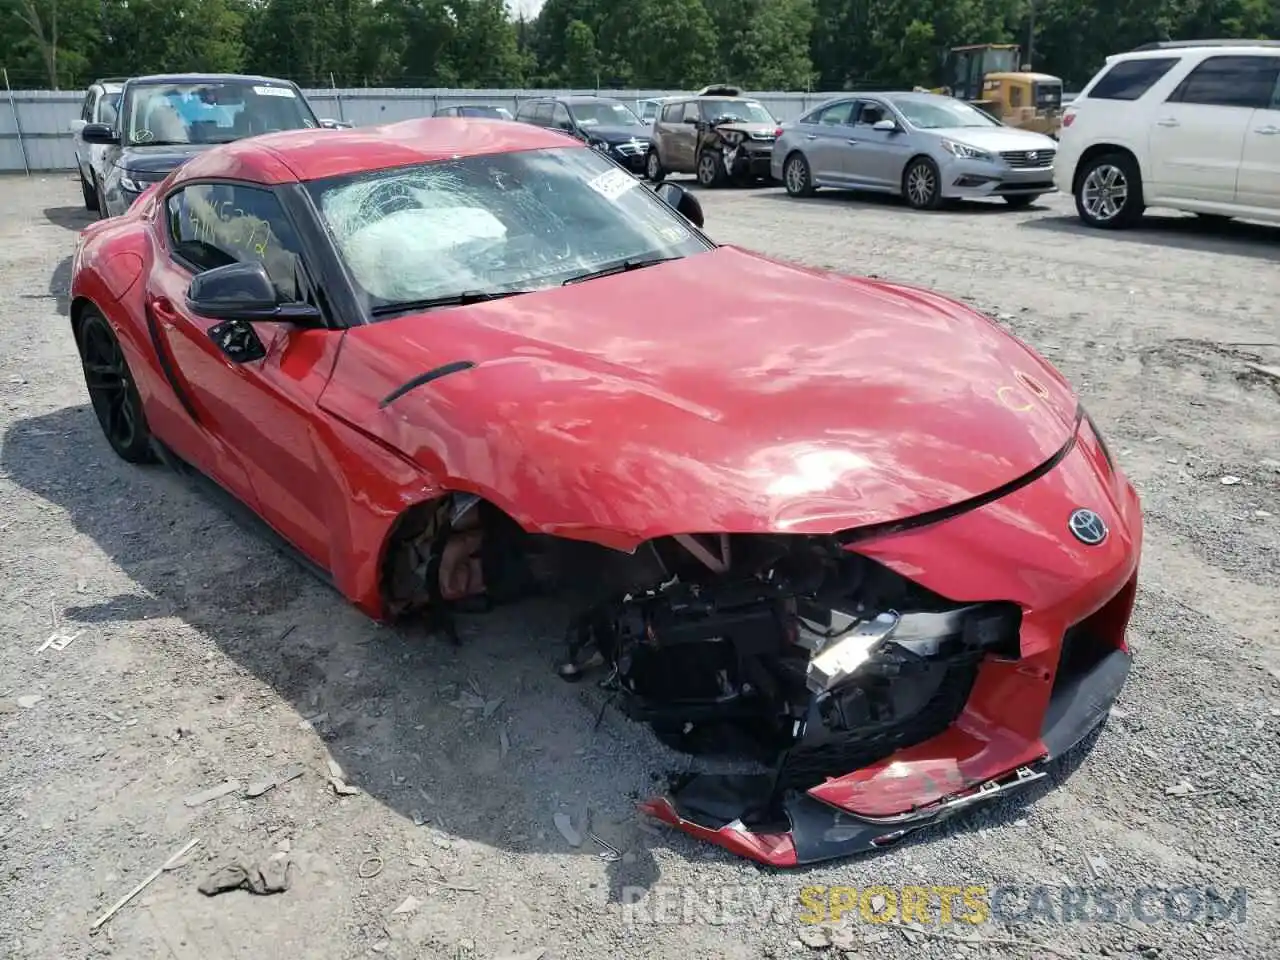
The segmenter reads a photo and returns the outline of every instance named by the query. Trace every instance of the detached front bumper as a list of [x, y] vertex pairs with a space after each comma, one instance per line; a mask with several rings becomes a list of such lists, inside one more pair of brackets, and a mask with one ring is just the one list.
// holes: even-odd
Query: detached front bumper
[[766, 801], [772, 786], [772, 775], [701, 779], [690, 783], [689, 788], [641, 804], [641, 811], [686, 833], [763, 864], [779, 868], [800, 866], [885, 848], [916, 831], [942, 823], [952, 817], [1018, 791], [1045, 778], [1049, 764], [1075, 747], [1104, 721], [1127, 678], [1132, 663], [1129, 651], [1114, 649], [1085, 673], [1065, 679], [1055, 689], [1040, 740], [1039, 759], [998, 774], [940, 801], [906, 813], [883, 816], [860, 816], [814, 798], [811, 794], [792, 791], [783, 799], [787, 828], [752, 830], [736, 817], [726, 822], [727, 810]]
[[1004, 162], [955, 158], [941, 169], [943, 196], [948, 199], [978, 199], [1006, 196], [1037, 196], [1056, 191], [1053, 164], [1035, 167], [1014, 167]]
[[[1132, 661], [1126, 635], [1136, 596], [1144, 525], [1137, 496], [1086, 418], [1052, 470], [1001, 498], [936, 524], [853, 543], [846, 548], [888, 564], [918, 571], [918, 583], [941, 594], [980, 603], [983, 596], [1001, 596], [1022, 610], [1017, 649], [984, 653], [962, 707], [925, 739], [904, 743], [874, 762], [832, 767], [816, 785], [790, 785], [779, 772], [746, 778], [702, 774], [673, 785], [668, 794], [642, 804], [642, 811], [691, 835], [774, 867], [796, 866], [886, 847], [906, 835], [1044, 778], [1046, 765], [1084, 741], [1105, 719], [1127, 680]], [[1108, 528], [1101, 541], [1087, 543], [1071, 533], [1067, 519], [1083, 500]]]

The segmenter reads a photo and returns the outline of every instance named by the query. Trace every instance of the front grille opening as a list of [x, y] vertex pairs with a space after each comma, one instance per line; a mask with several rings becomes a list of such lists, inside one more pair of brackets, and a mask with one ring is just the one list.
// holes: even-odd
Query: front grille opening
[[1069, 629], [1064, 636], [1054, 685], [1055, 689], [1092, 671], [1103, 659], [1116, 650], [1127, 650], [1124, 632], [1134, 603], [1137, 582], [1135, 574], [1120, 591], [1092, 615]]

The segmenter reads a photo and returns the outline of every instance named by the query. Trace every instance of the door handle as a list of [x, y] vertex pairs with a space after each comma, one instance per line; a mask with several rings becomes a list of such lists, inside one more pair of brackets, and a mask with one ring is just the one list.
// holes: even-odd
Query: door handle
[[804, 139], [812, 141], [818, 139], [817, 135], [812, 134], [808, 134]]
[[1175, 127], [1180, 126], [1179, 121], [1173, 118], [1164, 118], [1157, 121], [1157, 125], [1164, 127]]
[[1280, 134], [1280, 127], [1273, 126], [1269, 125], [1261, 128], [1256, 128], [1256, 132], [1262, 135], [1267, 135], [1267, 136]]
[[848, 138], [846, 142], [849, 144], [856, 144], [860, 142], [857, 138]]

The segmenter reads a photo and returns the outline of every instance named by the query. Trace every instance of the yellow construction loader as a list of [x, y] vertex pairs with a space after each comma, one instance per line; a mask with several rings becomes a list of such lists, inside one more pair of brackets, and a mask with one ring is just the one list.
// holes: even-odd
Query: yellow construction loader
[[991, 113], [1008, 125], [1047, 134], [1056, 138], [1061, 128], [1063, 86], [1060, 78], [1032, 71], [1021, 64], [1021, 48], [1015, 44], [981, 44], [955, 47], [949, 51], [943, 74], [950, 81], [948, 85], [931, 91], [965, 100]]

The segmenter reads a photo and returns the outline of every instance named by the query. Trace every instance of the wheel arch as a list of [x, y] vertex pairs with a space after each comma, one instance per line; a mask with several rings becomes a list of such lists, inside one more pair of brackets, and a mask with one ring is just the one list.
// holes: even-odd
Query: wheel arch
[[[905, 183], [907, 171], [919, 160], [925, 160], [931, 163], [936, 170], [940, 170], [937, 162], [929, 152], [924, 150], [919, 150], [910, 156], [905, 162], [900, 172], [898, 184], [898, 188], [901, 193], [905, 194]], [[939, 190], [941, 190], [941, 184], [939, 181]]]
[[1133, 162], [1141, 177], [1145, 178], [1145, 172], [1138, 156], [1132, 149], [1122, 144], [1110, 142], [1105, 142], [1092, 145], [1082, 152], [1076, 163], [1073, 173], [1071, 185], [1073, 195], [1078, 191], [1082, 174], [1089, 162], [1107, 154], [1119, 154], [1127, 157]]

